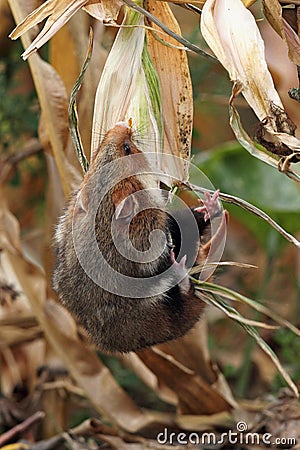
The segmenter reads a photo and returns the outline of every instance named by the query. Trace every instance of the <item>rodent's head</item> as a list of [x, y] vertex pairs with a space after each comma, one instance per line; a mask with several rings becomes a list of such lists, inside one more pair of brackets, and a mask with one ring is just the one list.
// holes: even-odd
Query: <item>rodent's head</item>
[[[105, 135], [99, 147], [98, 152], [94, 157], [89, 168], [81, 184], [77, 197], [77, 206], [74, 212], [87, 211], [92, 198], [98, 199], [100, 190], [102, 192], [103, 186], [112, 186], [107, 190], [111, 192], [105, 199], [112, 202], [116, 208], [127, 196], [135, 192], [150, 187], [156, 186], [157, 183], [149, 173], [149, 167], [147, 159], [141, 151], [137, 147], [133, 141], [133, 137], [134, 131], [132, 127], [132, 121], [130, 118], [128, 122], [117, 122]], [[140, 174], [143, 169], [147, 172], [145, 176], [136, 175], [136, 172]], [[130, 156], [134, 158], [127, 158]]]
[[131, 120], [128, 122], [119, 122], [112, 128], [107, 132], [100, 146], [98, 154], [96, 159], [105, 157], [104, 158], [106, 162], [114, 160], [121, 157], [128, 156], [134, 154], [140, 154], [141, 152], [136, 146], [133, 142], [133, 130], [131, 124]]

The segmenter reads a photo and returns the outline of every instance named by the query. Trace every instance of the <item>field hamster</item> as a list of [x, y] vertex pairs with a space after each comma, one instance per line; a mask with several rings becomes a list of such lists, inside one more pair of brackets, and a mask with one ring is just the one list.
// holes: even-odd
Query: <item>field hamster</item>
[[[120, 122], [107, 132], [94, 159], [78, 190], [73, 193], [58, 224], [55, 235], [56, 261], [53, 276], [53, 287], [63, 304], [80, 322], [92, 340], [101, 350], [114, 353], [136, 351], [183, 336], [193, 327], [200, 317], [205, 305], [195, 294], [194, 287], [187, 274], [185, 254], [179, 258], [180, 234], [176, 220], [166, 212], [164, 195], [158, 187], [158, 180], [152, 172], [146, 158], [134, 143], [132, 127], [124, 122]], [[209, 203], [217, 204], [217, 196], [207, 200], [207, 205], [191, 211], [197, 225], [197, 235], [190, 245], [195, 257], [199, 252], [200, 238], [210, 224], [207, 209]], [[135, 166], [129, 176], [114, 181], [115, 173], [123, 169], [125, 162]], [[129, 155], [139, 155], [138, 164], [130, 160]], [[104, 185], [111, 182], [111, 186], [105, 192]], [[99, 250], [103, 259], [96, 257]]]

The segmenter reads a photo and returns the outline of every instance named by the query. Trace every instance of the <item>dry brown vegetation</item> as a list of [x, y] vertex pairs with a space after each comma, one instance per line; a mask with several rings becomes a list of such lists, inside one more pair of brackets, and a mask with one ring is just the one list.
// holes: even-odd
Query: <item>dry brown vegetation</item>
[[[205, 318], [184, 338], [137, 353], [118, 356], [105, 355], [91, 345], [84, 331], [58, 302], [50, 282], [53, 267], [52, 240], [54, 226], [68, 195], [77, 186], [83, 176], [68, 128], [68, 109], [70, 94], [84, 62], [89, 43], [89, 27], [94, 28], [93, 54], [77, 97], [80, 136], [88, 159], [103, 132], [119, 119], [111, 116], [100, 117], [102, 102], [120, 101], [108, 90], [96, 105], [99, 122], [92, 133], [95, 94], [106, 59], [118, 31], [80, 10], [82, 5], [93, 8], [92, 2], [81, 2], [73, 18], [54, 34], [45, 48], [29, 57], [28, 62], [17, 62], [22, 49], [5, 36], [22, 20], [43, 2], [39, 1], [0, 0], [0, 74], [5, 93], [0, 110], [0, 353], [1, 362], [0, 448], [41, 450], [67, 448], [79, 450], [101, 448], [124, 450], [183, 448], [174, 439], [174, 445], [160, 443], [156, 437], [167, 427], [169, 433], [214, 432], [216, 436], [235, 428], [238, 422], [245, 421], [249, 431], [296, 440], [285, 447], [300, 448], [300, 402], [279, 376], [273, 362], [236, 322], [227, 318], [216, 308], [208, 306]], [[272, 129], [277, 112], [269, 111], [266, 131], [262, 127], [263, 117], [253, 108], [258, 120], [241, 96], [237, 98], [237, 90], [245, 92], [242, 76], [236, 80], [230, 110], [233, 131], [240, 142], [253, 156], [249, 156], [235, 140], [228, 123], [228, 107], [231, 85], [221, 65], [191, 51], [188, 60], [184, 51], [173, 48], [184, 45], [162, 33], [156, 25], [154, 34], [147, 32], [149, 51], [161, 82], [165, 131], [165, 146], [162, 151], [189, 160], [190, 140], [183, 149], [178, 138], [183, 119], [173, 107], [176, 99], [182, 98], [185, 117], [194, 113], [193, 153], [195, 162], [221, 191], [247, 200], [276, 219], [290, 234], [292, 242], [288, 242], [266, 222], [235, 206], [228, 206], [231, 217], [224, 260], [256, 265], [257, 269], [221, 266], [215, 280], [221, 286], [240, 292], [273, 310], [283, 319], [299, 327], [299, 222], [299, 170], [296, 163], [299, 158], [298, 140], [283, 110], [279, 114], [282, 128]], [[298, 1], [263, 0], [265, 17], [257, 2], [244, 2], [257, 18], [264, 17], [260, 27], [266, 46], [268, 64], [286, 111], [297, 126], [300, 122], [297, 88], [289, 98], [287, 91], [298, 84], [295, 66], [300, 60], [299, 43], [282, 26], [281, 13], [297, 35], [300, 9]], [[285, 375], [292, 378], [294, 389], [299, 386], [299, 330], [283, 327], [279, 330], [261, 328], [260, 335], [279, 357]], [[206, 48], [198, 33], [198, 15], [177, 5], [172, 13], [167, 2], [150, 0], [143, 5], [165, 25], [180, 34], [176, 17], [186, 36], [200, 47]], [[246, 317], [273, 326], [275, 321], [239, 302], [238, 311]], [[122, 1], [104, 2], [105, 13], [116, 17]], [[28, 47], [37, 34], [37, 25], [22, 36], [24, 48]], [[251, 135], [256, 125], [258, 139], [269, 152], [255, 145], [243, 128]], [[255, 445], [241, 444], [234, 446], [226, 442], [214, 448], [254, 448]], [[64, 8], [72, 1], [61, 0], [54, 22], [58, 22]], [[183, 179], [187, 175], [184, 163], [174, 175]], [[172, 43], [168, 48], [157, 39], [157, 32], [159, 37]], [[204, 1], [190, 2], [197, 8], [203, 8]], [[231, 69], [221, 60], [233, 80]], [[200, 448], [190, 442], [185, 448]], [[188, 71], [192, 73], [193, 95]], [[131, 48], [125, 46], [122, 51], [130, 53]], [[280, 33], [279, 38], [269, 23]], [[236, 107], [242, 118], [241, 126]], [[276, 172], [278, 164], [283, 173]], [[150, 18], [147, 26], [154, 26]], [[38, 119], [38, 128], [32, 125]]]

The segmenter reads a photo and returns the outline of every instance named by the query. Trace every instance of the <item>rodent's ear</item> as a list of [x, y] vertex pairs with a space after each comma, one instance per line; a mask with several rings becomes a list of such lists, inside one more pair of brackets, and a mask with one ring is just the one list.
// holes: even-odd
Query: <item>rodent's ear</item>
[[136, 214], [136, 202], [133, 196], [131, 195], [129, 196], [123, 200], [116, 206], [115, 215], [116, 220], [123, 220], [127, 223], [131, 222], [131, 221]]
[[77, 195], [76, 206], [77, 211], [87, 213], [88, 211], [88, 197], [86, 191], [87, 190], [82, 189], [84, 190], [79, 191]]

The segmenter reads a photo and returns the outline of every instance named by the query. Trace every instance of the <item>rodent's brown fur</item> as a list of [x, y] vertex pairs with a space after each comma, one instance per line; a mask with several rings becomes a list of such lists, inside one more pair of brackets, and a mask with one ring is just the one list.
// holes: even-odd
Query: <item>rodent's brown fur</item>
[[[131, 153], [140, 153], [132, 141], [130, 129], [118, 124], [108, 132], [78, 191], [73, 194], [60, 221], [55, 239], [56, 253], [56, 264], [53, 276], [53, 286], [63, 303], [74, 315], [84, 327], [93, 341], [100, 349], [110, 352], [124, 352], [135, 351], [183, 336], [198, 320], [205, 304], [194, 296], [192, 284], [188, 293], [177, 285], [164, 294], [142, 298], [127, 298], [110, 293], [99, 286], [87, 275], [77, 258], [73, 243], [72, 230], [73, 215], [79, 230], [81, 238], [77, 245], [88, 246], [86, 240], [88, 223], [86, 214], [91, 198], [97, 198], [98, 184], [102, 182], [97, 177], [98, 169], [111, 161], [118, 160], [122, 169], [122, 157], [126, 158], [123, 147], [125, 141], [130, 147]], [[95, 231], [97, 243], [105, 259], [115, 270], [132, 277], [149, 277], [163, 272], [171, 265], [170, 252], [173, 245], [168, 216], [163, 209], [159, 199], [152, 198], [153, 209], [141, 212], [131, 220], [129, 235], [137, 250], [144, 251], [149, 249], [149, 233], [156, 229], [162, 230], [167, 238], [167, 244], [164, 251], [156, 261], [143, 264], [125, 259], [115, 248], [110, 231], [110, 224], [118, 204], [129, 195], [143, 188], [143, 182], [137, 177], [132, 176], [114, 186], [104, 197], [96, 214]], [[102, 269], [93, 261], [89, 261], [96, 271]], [[78, 192], [81, 197], [81, 207], [76, 206]]]

